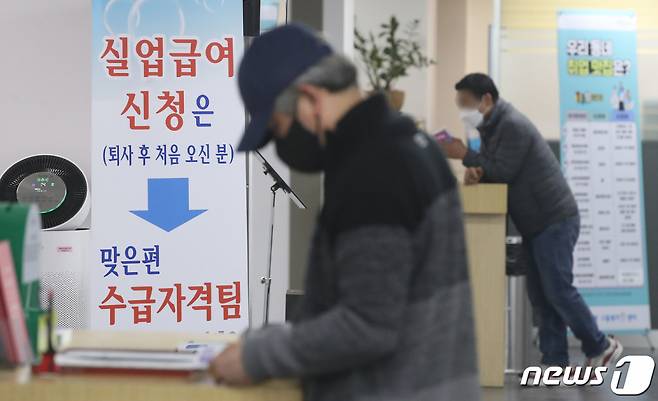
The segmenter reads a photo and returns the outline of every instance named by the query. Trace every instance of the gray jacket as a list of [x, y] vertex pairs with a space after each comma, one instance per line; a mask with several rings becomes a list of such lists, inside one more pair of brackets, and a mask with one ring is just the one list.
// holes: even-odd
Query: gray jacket
[[325, 200], [311, 249], [302, 315], [295, 324], [275, 325], [246, 334], [242, 357], [247, 371], [254, 380], [276, 377], [302, 377], [304, 398], [309, 401], [424, 401], [446, 400], [479, 401], [479, 391], [471, 297], [466, 258], [461, 206], [456, 182], [437, 144], [424, 133], [418, 133], [413, 121], [390, 111], [385, 97], [377, 95], [358, 105], [343, 118], [329, 139], [325, 172]]
[[479, 153], [469, 150], [462, 163], [467, 167], [482, 167], [484, 171], [483, 182], [502, 183], [508, 184], [508, 207], [514, 224], [523, 236], [531, 236], [543, 230], [550, 225], [564, 219], [578, 214], [577, 204], [570, 188], [560, 168], [559, 162], [538, 130], [531, 121], [506, 101], [499, 99], [490, 115], [479, 127], [482, 145]]

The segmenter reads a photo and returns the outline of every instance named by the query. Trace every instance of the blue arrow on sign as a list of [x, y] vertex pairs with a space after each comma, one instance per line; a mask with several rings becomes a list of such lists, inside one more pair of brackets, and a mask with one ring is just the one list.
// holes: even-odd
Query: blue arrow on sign
[[169, 232], [207, 211], [207, 209], [199, 210], [189, 210], [189, 178], [148, 178], [148, 210], [144, 210], [130, 211], [135, 215], [164, 230]]

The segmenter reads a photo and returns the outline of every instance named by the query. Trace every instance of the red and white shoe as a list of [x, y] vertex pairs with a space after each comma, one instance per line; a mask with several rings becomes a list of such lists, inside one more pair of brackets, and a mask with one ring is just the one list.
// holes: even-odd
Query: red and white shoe
[[609, 372], [611, 366], [614, 367], [619, 359], [620, 359], [623, 352], [623, 347], [621, 343], [612, 336], [608, 336], [609, 344], [607, 348], [603, 353], [596, 357], [590, 358], [586, 360], [586, 366], [591, 366], [593, 369], [599, 367], [607, 367]]

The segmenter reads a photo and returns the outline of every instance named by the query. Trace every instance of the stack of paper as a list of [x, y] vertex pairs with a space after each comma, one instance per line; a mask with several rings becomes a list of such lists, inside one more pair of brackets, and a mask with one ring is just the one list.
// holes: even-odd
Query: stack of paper
[[58, 353], [55, 358], [56, 365], [63, 368], [84, 368], [117, 369], [153, 370], [174, 371], [194, 371], [205, 370], [209, 364], [201, 352], [181, 352], [135, 351], [109, 350], [69, 350], [62, 353]]
[[171, 372], [190, 372], [206, 370], [211, 360], [226, 347], [227, 343], [235, 339], [232, 337], [198, 334], [190, 335], [169, 333], [135, 332], [76, 331], [68, 333], [58, 333], [61, 337], [65, 337], [59, 351], [55, 357], [55, 363], [59, 368], [79, 370], [128, 371]]

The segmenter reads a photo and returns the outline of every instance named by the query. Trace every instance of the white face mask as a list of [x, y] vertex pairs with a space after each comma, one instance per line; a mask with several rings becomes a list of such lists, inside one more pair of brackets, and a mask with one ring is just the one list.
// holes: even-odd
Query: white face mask
[[459, 114], [460, 118], [467, 129], [474, 129], [478, 127], [483, 120], [483, 114], [476, 108], [470, 108], [466, 109], [460, 109]]

